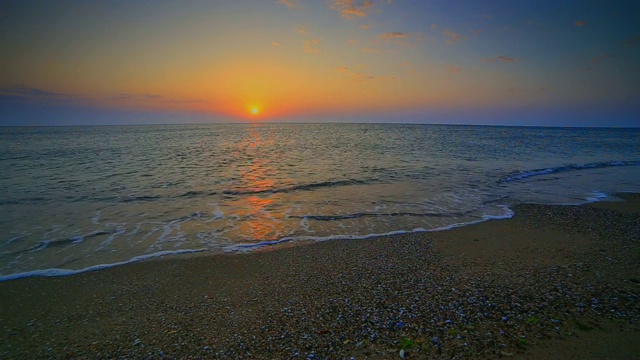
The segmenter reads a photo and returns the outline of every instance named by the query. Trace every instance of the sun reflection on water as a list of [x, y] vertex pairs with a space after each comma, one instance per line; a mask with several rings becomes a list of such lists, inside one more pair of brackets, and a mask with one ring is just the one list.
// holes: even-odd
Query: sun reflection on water
[[273, 208], [275, 194], [268, 192], [276, 187], [275, 179], [281, 179], [281, 176], [276, 169], [264, 160], [270, 158], [261, 155], [261, 148], [267, 145], [268, 140], [263, 139], [260, 135], [259, 126], [251, 126], [246, 131], [250, 132], [249, 141], [238, 143], [238, 151], [246, 153], [246, 164], [242, 166], [239, 175], [242, 193], [255, 193], [255, 195], [242, 195], [237, 201], [237, 205], [240, 210], [238, 215], [245, 220], [239, 226], [239, 232], [246, 240], [255, 241], [265, 241], [276, 240], [284, 236], [284, 227], [281, 219], [285, 216], [283, 212]]

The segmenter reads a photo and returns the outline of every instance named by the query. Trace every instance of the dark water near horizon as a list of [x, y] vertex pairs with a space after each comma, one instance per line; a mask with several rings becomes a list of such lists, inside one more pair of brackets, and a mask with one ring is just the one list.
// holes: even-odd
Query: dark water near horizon
[[595, 200], [617, 191], [640, 191], [640, 129], [542, 128], [380, 124], [218, 124], [214, 125], [167, 125], [149, 126], [0, 128], [0, 280], [22, 275], [15, 274], [50, 269], [42, 274], [61, 274], [165, 254], [205, 250], [214, 251], [242, 251], [279, 242], [363, 237], [398, 232], [443, 229], [493, 218], [512, 217], [511, 205], [524, 202], [572, 204]]

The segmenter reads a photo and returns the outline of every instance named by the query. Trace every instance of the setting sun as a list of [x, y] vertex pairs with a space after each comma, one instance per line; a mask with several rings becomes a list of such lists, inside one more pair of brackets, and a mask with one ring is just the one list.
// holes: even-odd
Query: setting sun
[[259, 113], [259, 109], [256, 107], [252, 107], [250, 110], [250, 111], [253, 115], [257, 115]]

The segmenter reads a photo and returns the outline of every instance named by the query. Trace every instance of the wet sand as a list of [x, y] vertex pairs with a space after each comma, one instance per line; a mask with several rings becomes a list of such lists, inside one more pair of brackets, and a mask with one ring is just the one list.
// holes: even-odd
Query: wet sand
[[366, 240], [332, 241], [239, 255], [197, 255], [163, 258], [65, 277], [20, 279], [0, 283], [0, 358], [236, 358], [259, 359], [312, 358], [399, 358], [402, 349], [406, 358], [498, 358], [547, 359], [588, 358], [640, 359], [640, 195], [622, 194], [626, 201], [573, 206], [518, 205], [513, 219], [495, 220], [448, 231], [392, 236]]

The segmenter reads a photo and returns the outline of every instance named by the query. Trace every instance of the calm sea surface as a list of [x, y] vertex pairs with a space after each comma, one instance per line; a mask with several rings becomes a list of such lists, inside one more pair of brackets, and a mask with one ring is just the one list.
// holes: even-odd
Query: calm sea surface
[[510, 206], [523, 202], [552, 203], [580, 203], [600, 198], [617, 191], [640, 191], [640, 129], [587, 129], [414, 125], [333, 124], [236, 124], [226, 125], [0, 128], [0, 279], [36, 274], [62, 274], [164, 254], [203, 250], [216, 251], [243, 251], [280, 242], [363, 237], [394, 232], [442, 229], [483, 220], [512, 216]]

